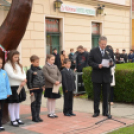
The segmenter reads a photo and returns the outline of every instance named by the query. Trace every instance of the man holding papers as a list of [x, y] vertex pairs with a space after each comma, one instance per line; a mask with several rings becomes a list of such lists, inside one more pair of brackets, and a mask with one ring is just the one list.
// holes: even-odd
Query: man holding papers
[[106, 50], [107, 40], [107, 38], [103, 36], [99, 38], [99, 47], [93, 48], [90, 53], [89, 58], [89, 64], [92, 68], [93, 69], [92, 74], [92, 78], [94, 94], [94, 113], [93, 117], [95, 117], [99, 116], [100, 112], [99, 106], [100, 100], [101, 90], [102, 88], [103, 102], [103, 116], [108, 116], [108, 91], [110, 88], [111, 78], [110, 67], [112, 66], [113, 62], [114, 59], [112, 59], [113, 55]]

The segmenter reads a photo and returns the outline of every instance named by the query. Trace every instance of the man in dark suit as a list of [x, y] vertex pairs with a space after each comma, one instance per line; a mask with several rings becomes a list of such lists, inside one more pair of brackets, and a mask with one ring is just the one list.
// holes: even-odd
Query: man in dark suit
[[[99, 116], [100, 112], [99, 106], [100, 102], [101, 89], [102, 87], [103, 103], [103, 116], [108, 116], [108, 93], [110, 88], [111, 78], [110, 67], [113, 63], [112, 59], [113, 55], [106, 50], [107, 38], [103, 36], [99, 38], [99, 47], [97, 47], [91, 50], [89, 56], [89, 64], [92, 68], [92, 78], [94, 94], [94, 113], [93, 117], [95, 117]], [[108, 64], [105, 66], [102, 61], [104, 60], [108, 61]]]
[[58, 53], [56, 48], [53, 49], [53, 54], [55, 57], [55, 63], [53, 64], [57, 65], [57, 66], [59, 69], [60, 71], [61, 66], [61, 62], [60, 57]]

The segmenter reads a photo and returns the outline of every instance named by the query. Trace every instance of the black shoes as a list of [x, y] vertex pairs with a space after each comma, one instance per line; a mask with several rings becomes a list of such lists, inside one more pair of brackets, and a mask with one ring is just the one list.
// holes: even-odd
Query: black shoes
[[48, 117], [51, 118], [57, 118], [59, 117], [55, 114], [48, 114]]
[[71, 115], [67, 113], [68, 114], [64, 114], [64, 116], [71, 116]]
[[5, 131], [5, 128], [1, 126], [0, 128], [0, 132], [3, 131]]
[[69, 114], [72, 116], [76, 116], [76, 114], [72, 113]]
[[[97, 117], [101, 114], [96, 113], [91, 117]], [[109, 114], [103, 114], [103, 116], [109, 117]]]
[[110, 115], [107, 113], [108, 114], [103, 114], [103, 116], [105, 116], [109, 118], [110, 120], [112, 117], [112, 115]]
[[33, 120], [31, 121], [35, 122], [39, 122], [39, 119], [36, 117], [35, 117], [31, 119]]
[[39, 122], [43, 122], [43, 121], [39, 116], [38, 118]]
[[53, 114], [48, 114], [48, 117], [51, 118], [55, 118]]
[[96, 113], [91, 117], [98, 117], [99, 115], [100, 114]]
[[64, 116], [76, 116], [76, 114], [72, 113], [64, 113]]
[[17, 121], [11, 121], [11, 125], [15, 127], [19, 127], [19, 125]]
[[24, 125], [24, 121], [23, 123], [20, 119], [15, 120], [17, 121], [19, 125]]
[[32, 120], [34, 122], [43, 122], [43, 120], [39, 117], [33, 117]]
[[55, 114], [52, 115], [56, 118], [57, 118], [59, 117]]

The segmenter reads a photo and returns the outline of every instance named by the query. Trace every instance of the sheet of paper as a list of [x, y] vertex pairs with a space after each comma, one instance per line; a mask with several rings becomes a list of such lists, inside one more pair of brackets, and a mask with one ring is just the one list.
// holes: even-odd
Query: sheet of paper
[[30, 96], [31, 102], [32, 103], [36, 100], [35, 97], [35, 95], [31, 95], [33, 96]]
[[19, 95], [22, 89], [22, 87], [20, 85], [17, 91], [18, 95]]
[[54, 93], [58, 94], [59, 90], [59, 89], [61, 86], [61, 84], [57, 85], [54, 84], [53, 88], [52, 93]]
[[124, 61], [124, 58], [120, 58], [121, 61]]
[[101, 64], [103, 65], [101, 66], [108, 68], [109, 66], [109, 59], [103, 59]]

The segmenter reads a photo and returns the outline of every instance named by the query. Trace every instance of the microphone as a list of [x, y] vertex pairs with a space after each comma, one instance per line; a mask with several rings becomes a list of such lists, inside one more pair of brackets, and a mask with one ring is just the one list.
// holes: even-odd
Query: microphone
[[110, 64], [113, 64], [114, 63], [112, 58], [109, 59]]

